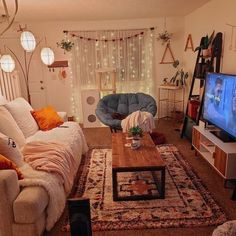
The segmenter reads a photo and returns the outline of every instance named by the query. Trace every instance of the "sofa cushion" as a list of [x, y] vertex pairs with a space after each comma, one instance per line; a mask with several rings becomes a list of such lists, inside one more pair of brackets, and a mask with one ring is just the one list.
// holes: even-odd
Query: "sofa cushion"
[[16, 99], [4, 105], [9, 111], [22, 131], [24, 135], [26, 138], [32, 135], [38, 131], [38, 126], [36, 122], [31, 114], [32, 109], [33, 110], [31, 106], [25, 99], [20, 97], [21, 98], [16, 98]]
[[31, 111], [31, 113], [36, 121], [38, 125], [40, 130], [46, 131], [54, 128], [60, 126], [64, 122], [61, 117], [60, 117], [52, 106], [48, 106], [37, 110]]
[[23, 156], [21, 152], [18, 147], [17, 143], [15, 143], [12, 139], [1, 133], [0, 134], [0, 153], [16, 164], [17, 167], [21, 167], [24, 163], [23, 160]]
[[0, 132], [11, 138], [17, 143], [20, 148], [24, 146], [26, 141], [23, 133], [19, 127], [9, 111], [3, 106], [0, 106]]
[[14, 200], [13, 206], [14, 218], [16, 223], [34, 223], [41, 216], [45, 209], [48, 203], [49, 199], [48, 195], [45, 190], [41, 187], [36, 186], [34, 187], [25, 187], [20, 193], [15, 201]]
[[0, 94], [0, 105], [4, 105], [4, 104], [8, 103], [8, 101], [5, 97]]
[[16, 171], [19, 181], [21, 179], [23, 179], [23, 175], [22, 174], [15, 164], [11, 161], [2, 155], [0, 153], [0, 170], [4, 170], [11, 169]]

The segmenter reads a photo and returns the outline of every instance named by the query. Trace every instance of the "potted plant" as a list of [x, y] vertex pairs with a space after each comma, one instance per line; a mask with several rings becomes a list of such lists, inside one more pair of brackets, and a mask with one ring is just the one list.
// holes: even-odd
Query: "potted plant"
[[212, 42], [214, 37], [214, 32], [216, 31], [213, 31], [210, 37], [207, 34], [204, 38], [203, 36], [203, 40], [201, 42], [200, 46], [198, 46], [195, 50], [195, 51], [202, 50], [202, 55], [203, 57], [207, 57], [211, 56], [211, 48], [210, 46]]
[[171, 78], [170, 83], [175, 85], [176, 86], [180, 86], [182, 87], [186, 85], [186, 80], [188, 77], [188, 72], [184, 72], [183, 68], [179, 68], [179, 60], [175, 60], [172, 64], [173, 67], [176, 68], [177, 68], [177, 70], [174, 76]]
[[133, 137], [131, 147], [132, 149], [136, 149], [140, 147], [141, 143], [140, 140], [143, 135], [143, 131], [139, 126], [135, 126], [130, 128], [128, 134], [129, 132], [129, 135]]
[[74, 43], [68, 40], [63, 39], [60, 43], [58, 42], [57, 41], [57, 46], [65, 50], [64, 51], [64, 52], [67, 51], [67, 52], [71, 51], [71, 50], [74, 45]]
[[167, 42], [169, 42], [172, 36], [172, 33], [170, 33], [166, 30], [164, 30], [164, 31], [158, 34], [157, 40], [160, 41], [158, 40], [162, 41], [162, 45], [166, 43]]

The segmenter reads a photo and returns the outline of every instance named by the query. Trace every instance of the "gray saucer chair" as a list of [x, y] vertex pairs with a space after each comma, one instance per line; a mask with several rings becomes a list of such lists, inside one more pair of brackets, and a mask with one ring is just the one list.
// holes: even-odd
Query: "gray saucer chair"
[[119, 94], [112, 94], [105, 96], [98, 102], [96, 110], [96, 114], [99, 120], [104, 124], [110, 127], [111, 131], [121, 130], [121, 120], [133, 112], [138, 110], [143, 111], [150, 112], [154, 117], [157, 111], [157, 107], [156, 102], [153, 97], [147, 94], [141, 93], [121, 93]]

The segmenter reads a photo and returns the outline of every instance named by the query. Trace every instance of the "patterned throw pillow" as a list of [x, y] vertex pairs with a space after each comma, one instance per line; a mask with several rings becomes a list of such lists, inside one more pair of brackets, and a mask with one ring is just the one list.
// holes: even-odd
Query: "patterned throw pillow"
[[11, 161], [2, 155], [0, 153], [0, 170], [4, 170], [9, 169], [15, 170], [17, 174], [19, 180], [23, 179], [23, 175], [22, 174], [15, 164]]
[[23, 156], [21, 152], [18, 147], [18, 146], [14, 141], [14, 140], [1, 133], [0, 134], [0, 154], [4, 155], [6, 157], [11, 161], [18, 167], [20, 167], [24, 164], [23, 160]]
[[31, 113], [36, 121], [38, 125], [40, 130], [46, 131], [54, 128], [59, 126], [64, 123], [61, 117], [60, 117], [52, 106], [47, 106], [47, 107], [39, 109], [39, 110], [32, 111]]

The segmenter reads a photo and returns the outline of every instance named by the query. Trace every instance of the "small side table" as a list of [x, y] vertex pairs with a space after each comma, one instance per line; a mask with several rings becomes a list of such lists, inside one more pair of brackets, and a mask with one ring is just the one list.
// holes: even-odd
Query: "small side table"
[[[184, 87], [171, 86], [165, 85], [161, 85], [158, 89], [158, 119], [165, 118], [169, 118], [177, 120], [177, 112], [176, 105], [179, 104], [180, 110], [182, 112], [184, 112], [184, 96], [185, 92]], [[166, 108], [165, 115], [163, 115], [163, 106], [167, 107]], [[163, 94], [163, 93], [165, 93], [164, 97]]]

